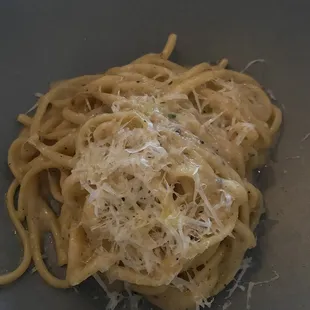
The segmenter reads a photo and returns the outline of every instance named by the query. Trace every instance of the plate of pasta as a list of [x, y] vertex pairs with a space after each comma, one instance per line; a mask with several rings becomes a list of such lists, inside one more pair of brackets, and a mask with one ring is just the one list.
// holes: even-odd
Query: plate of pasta
[[[280, 279], [281, 274], [277, 266], [272, 266], [267, 277], [241, 279], [248, 268], [258, 266], [259, 260], [247, 254], [258, 245], [257, 228], [262, 217], [269, 223], [274, 223], [265, 213], [266, 208], [257, 177], [266, 165], [270, 166], [270, 154], [279, 140], [285, 107], [278, 103], [272, 91], [249, 73], [251, 66], [257, 67], [257, 63], [265, 63], [265, 59], [252, 60], [241, 70], [230, 65], [229, 58], [218, 57], [215, 61], [202, 60], [190, 65], [174, 59], [176, 53], [181, 53], [176, 41], [192, 45], [190, 37], [182, 37], [182, 33], [169, 33], [166, 43], [121, 64], [116, 63], [94, 73], [84, 72], [73, 77], [52, 82], [46, 92], [36, 93], [37, 100], [27, 112], [17, 111], [16, 117], [20, 133], [8, 141], [7, 162], [11, 175], [5, 197], [8, 215], [22, 246], [20, 263], [0, 274], [0, 285], [7, 291], [16, 285], [21, 286], [25, 278], [34, 277], [40, 281], [40, 286], [51, 286], [55, 295], [68, 292], [77, 300], [81, 298], [72, 295], [91, 282], [99, 293], [92, 297], [90, 309], [97, 309], [100, 294], [106, 298], [104, 309], [141, 309], [152, 306], [163, 310], [220, 309], [234, 308], [232, 304], [235, 291], [246, 291], [242, 309], [259, 309], [251, 303], [253, 287]], [[285, 159], [300, 159], [301, 155], [292, 154]], [[64, 304], [61, 309], [80, 308]], [[94, 48], [92, 39], [88, 45], [90, 49]], [[304, 144], [309, 135], [300, 138]], [[125, 52], [125, 44], [118, 52]], [[47, 234], [51, 241], [46, 244]]]

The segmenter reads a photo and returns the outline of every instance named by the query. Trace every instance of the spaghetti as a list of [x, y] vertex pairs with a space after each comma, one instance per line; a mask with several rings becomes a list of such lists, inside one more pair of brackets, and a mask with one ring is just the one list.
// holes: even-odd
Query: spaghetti
[[[253, 231], [260, 217], [261, 193], [247, 179], [252, 169], [260, 165], [281, 123], [281, 112], [271, 102], [258, 83], [247, 75], [226, 69], [228, 61], [224, 59], [214, 66], [205, 62], [188, 69], [168, 60], [175, 46], [176, 36], [171, 34], [161, 54], [147, 54], [125, 66], [113, 68], [102, 74], [79, 77], [53, 84], [49, 92], [39, 98], [34, 116], [20, 114], [17, 119], [24, 127], [9, 149], [8, 163], [15, 178], [7, 194], [7, 205], [10, 217], [24, 245], [24, 258], [17, 269], [8, 274], [0, 276], [0, 284], [8, 284], [21, 276], [33, 261], [37, 270], [47, 283], [57, 288], [65, 288], [79, 284], [88, 277], [100, 275], [104, 280], [125, 282], [130, 289], [143, 295], [153, 303], [163, 309], [188, 309], [209, 304], [209, 299], [223, 289], [234, 277], [248, 248], [254, 247], [256, 242]], [[42, 257], [41, 237], [48, 230], [54, 237], [59, 266], [68, 265], [65, 279], [56, 278], [47, 268]], [[59, 215], [51, 206], [51, 198], [61, 206]], [[14, 206], [14, 196], [18, 193], [17, 209]]]

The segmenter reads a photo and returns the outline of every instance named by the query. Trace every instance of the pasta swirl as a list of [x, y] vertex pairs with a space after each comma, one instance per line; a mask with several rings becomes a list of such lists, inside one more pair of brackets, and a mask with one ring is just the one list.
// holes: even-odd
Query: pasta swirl
[[[128, 282], [131, 289], [143, 295], [162, 309], [185, 309], [208, 304], [208, 298], [217, 294], [234, 278], [246, 250], [255, 246], [256, 242], [253, 232], [261, 213], [261, 193], [247, 179], [250, 171], [259, 166], [281, 123], [281, 111], [272, 104], [260, 85], [249, 76], [226, 68], [228, 62], [225, 58], [215, 66], [204, 62], [188, 69], [168, 60], [175, 46], [176, 36], [171, 34], [161, 54], [148, 54], [122, 67], [113, 68], [102, 74], [79, 77], [55, 83], [48, 92], [39, 99], [33, 116], [20, 114], [17, 119], [23, 126], [20, 136], [11, 144], [8, 155], [9, 166], [15, 178], [7, 194], [7, 206], [10, 217], [23, 243], [24, 255], [20, 265], [11, 273], [0, 276], [0, 285], [12, 282], [25, 273], [32, 259], [42, 278], [53, 287], [64, 288], [73, 286], [98, 273], [104, 278]], [[51, 232], [54, 238], [59, 266], [67, 265], [66, 279], [59, 279], [49, 271], [42, 257], [41, 238], [45, 231]], [[51, 199], [60, 205], [60, 214], [52, 209]], [[14, 196], [18, 192], [17, 208], [14, 207]], [[27, 230], [22, 224], [27, 221]]]

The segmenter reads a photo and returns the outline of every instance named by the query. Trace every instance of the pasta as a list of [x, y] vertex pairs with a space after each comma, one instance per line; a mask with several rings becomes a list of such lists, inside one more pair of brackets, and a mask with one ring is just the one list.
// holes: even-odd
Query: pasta
[[[161, 54], [147, 54], [125, 66], [113, 68], [102, 74], [79, 77], [53, 84], [48, 92], [39, 98], [34, 115], [19, 114], [18, 120], [23, 126], [20, 135], [12, 144], [8, 153], [8, 164], [15, 178], [7, 192], [7, 205], [9, 214], [23, 243], [24, 257], [17, 269], [0, 277], [0, 284], [8, 284], [19, 278], [33, 261], [37, 270], [47, 283], [58, 288], [67, 288], [78, 284], [91, 276], [100, 277], [107, 282], [122, 281], [133, 291], [141, 294], [164, 310], [189, 309], [205, 305], [234, 278], [247, 249], [254, 247], [256, 242], [253, 232], [261, 213], [261, 192], [249, 182], [251, 171], [263, 163], [266, 151], [271, 145], [281, 123], [281, 111], [272, 104], [260, 85], [253, 79], [245, 74], [227, 69], [228, 60], [224, 59], [215, 65], [204, 63], [186, 68], [168, 60], [175, 46], [176, 36], [171, 34]], [[42, 257], [41, 236], [47, 231], [53, 234], [59, 266], [67, 265], [66, 277], [60, 280], [48, 270]], [[61, 211], [56, 210], [50, 201], [57, 201]], [[16, 194], [18, 198], [16, 209], [13, 202]]]

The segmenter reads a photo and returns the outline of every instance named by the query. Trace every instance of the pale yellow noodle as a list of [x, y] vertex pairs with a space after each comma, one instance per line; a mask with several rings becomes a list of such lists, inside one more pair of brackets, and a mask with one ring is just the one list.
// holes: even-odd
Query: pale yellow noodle
[[63, 197], [61, 192], [61, 188], [57, 181], [55, 176], [52, 176], [50, 172], [48, 172], [48, 179], [51, 193], [54, 199], [56, 199], [58, 201], [63, 203]]
[[32, 121], [31, 117], [30, 117], [25, 114], [19, 114], [17, 118], [18, 121], [25, 126], [30, 126]]
[[177, 36], [174, 34], [170, 34], [167, 41], [166, 45], [165, 45], [163, 50], [161, 54], [162, 58], [167, 59], [169, 58], [172, 52], [173, 51], [176, 44], [176, 42]]
[[25, 229], [20, 221], [20, 217], [16, 211], [14, 207], [14, 196], [19, 184], [15, 179], [11, 185], [8, 191], [7, 196], [7, 201], [6, 201], [9, 214], [10, 218], [12, 221], [21, 240], [23, 245], [23, 252], [24, 250], [23, 258], [19, 266], [15, 270], [4, 275], [0, 275], [0, 285], [8, 284], [13, 282], [17, 279], [22, 276], [29, 266], [31, 262], [31, 253], [30, 248], [29, 233]]

